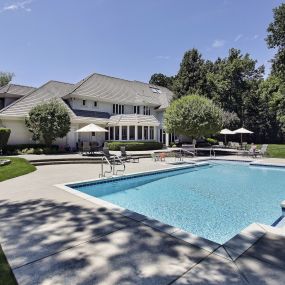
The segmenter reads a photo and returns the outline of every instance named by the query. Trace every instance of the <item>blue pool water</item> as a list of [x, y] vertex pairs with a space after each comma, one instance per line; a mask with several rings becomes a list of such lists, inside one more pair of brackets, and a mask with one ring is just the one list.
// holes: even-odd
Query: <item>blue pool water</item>
[[156, 174], [98, 184], [87, 185], [81, 184], [71, 186], [75, 189], [136, 212], [158, 220], [219, 243], [223, 243], [232, 237], [253, 222], [271, 224], [281, 215], [280, 202], [285, 200], [285, 170], [281, 168], [252, 166], [243, 163], [213, 162], [208, 166], [199, 167], [170, 172]]

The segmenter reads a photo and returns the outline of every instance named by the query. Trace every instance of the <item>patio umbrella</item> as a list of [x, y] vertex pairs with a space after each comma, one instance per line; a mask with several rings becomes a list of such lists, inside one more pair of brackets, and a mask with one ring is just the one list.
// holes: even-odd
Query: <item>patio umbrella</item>
[[228, 129], [224, 129], [220, 131], [220, 134], [225, 135], [225, 144], [227, 140], [226, 141], [226, 137], [227, 135], [231, 135], [236, 134], [234, 132]]
[[253, 132], [248, 130], [244, 128], [239, 128], [241, 129], [238, 129], [234, 131], [232, 131], [236, 134], [240, 134], [241, 136], [241, 144], [242, 142], [242, 135], [245, 134], [252, 134]]
[[81, 133], [90, 133], [90, 134], [94, 133], [98, 132], [97, 133], [107, 132], [109, 131], [93, 123], [90, 124], [85, 126], [77, 130], [76, 132]]

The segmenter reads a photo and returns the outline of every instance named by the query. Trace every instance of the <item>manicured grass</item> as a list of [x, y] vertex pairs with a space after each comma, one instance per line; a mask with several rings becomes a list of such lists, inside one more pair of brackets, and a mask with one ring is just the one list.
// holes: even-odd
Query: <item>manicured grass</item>
[[9, 159], [12, 161], [9, 165], [1, 166], [0, 167], [0, 182], [5, 180], [9, 179], [29, 173], [36, 170], [36, 167], [30, 164], [29, 162], [22, 158], [10, 158], [0, 157], [0, 159]]
[[0, 245], [0, 285], [17, 285], [17, 283], [10, 267], [2, 250], [2, 249]]
[[268, 157], [277, 158], [285, 158], [285, 144], [269, 144], [268, 147], [268, 152], [267, 150], [268, 156]]

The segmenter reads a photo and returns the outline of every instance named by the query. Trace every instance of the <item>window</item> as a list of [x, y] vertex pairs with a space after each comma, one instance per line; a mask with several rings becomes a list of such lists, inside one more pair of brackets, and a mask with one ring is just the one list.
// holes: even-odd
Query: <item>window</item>
[[140, 106], [134, 106], [134, 114], [140, 114]]
[[119, 140], [119, 128], [117, 125], [115, 128], [115, 140]]
[[85, 106], [86, 104], [86, 100], [82, 100], [82, 105]]
[[114, 140], [114, 127], [110, 127], [109, 129], [110, 139], [111, 141]]
[[113, 104], [113, 114], [124, 114], [124, 105], [117, 104]]
[[148, 106], [144, 106], [143, 109], [143, 114], [146, 115], [150, 115], [150, 107]]
[[144, 126], [144, 140], [148, 140], [148, 126]]
[[135, 126], [129, 126], [129, 140], [135, 140]]
[[154, 139], [154, 127], [150, 126], [152, 127], [149, 127], [150, 135], [149, 139], [152, 140]]
[[109, 140], [109, 128], [107, 127], [105, 128], [108, 132], [105, 132], [105, 140]]
[[94, 101], [94, 107], [97, 107], [97, 101]]
[[153, 93], [156, 93], [161, 94], [162, 93], [160, 89], [155, 87], [150, 87]]
[[127, 131], [128, 127], [126, 126], [122, 126], [122, 140], [127, 140], [127, 133], [128, 129]]
[[142, 126], [138, 126], [137, 130], [138, 132], [138, 140], [142, 140]]

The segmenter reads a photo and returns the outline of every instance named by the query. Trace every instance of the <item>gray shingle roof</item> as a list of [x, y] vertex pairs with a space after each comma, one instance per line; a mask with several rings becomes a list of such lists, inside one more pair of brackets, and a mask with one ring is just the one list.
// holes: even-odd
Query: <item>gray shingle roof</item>
[[133, 124], [138, 125], [152, 125], [157, 126], [159, 125], [159, 121], [152, 115], [147, 115], [127, 114], [123, 114], [121, 115], [114, 115], [110, 117], [109, 124], [116, 125], [129, 125]]
[[14, 95], [18, 96], [18, 97], [27, 95], [36, 90], [36, 88], [28, 86], [19, 85], [13, 84], [7, 84], [7, 85], [0, 87], [0, 94], [5, 94]]
[[150, 105], [158, 107], [161, 106], [167, 106], [168, 98], [174, 95], [168, 89], [161, 87], [156, 87], [161, 90], [161, 94], [154, 93], [151, 88], [152, 85], [136, 81], [132, 81], [121, 79], [99, 74], [94, 73], [86, 78], [75, 85], [73, 90], [66, 96], [66, 98], [79, 96], [87, 99], [89, 98], [95, 100], [103, 101], [112, 103], [115, 102], [123, 104], [146, 105]]
[[45, 101], [47, 101], [53, 98], [60, 98], [67, 93], [72, 89], [74, 85], [72, 84], [55, 81], [50, 81], [45, 84], [37, 89], [33, 92], [21, 98], [15, 102], [0, 111], [0, 115], [15, 116], [19, 116], [23, 117], [27, 116], [30, 110], [36, 105]]

